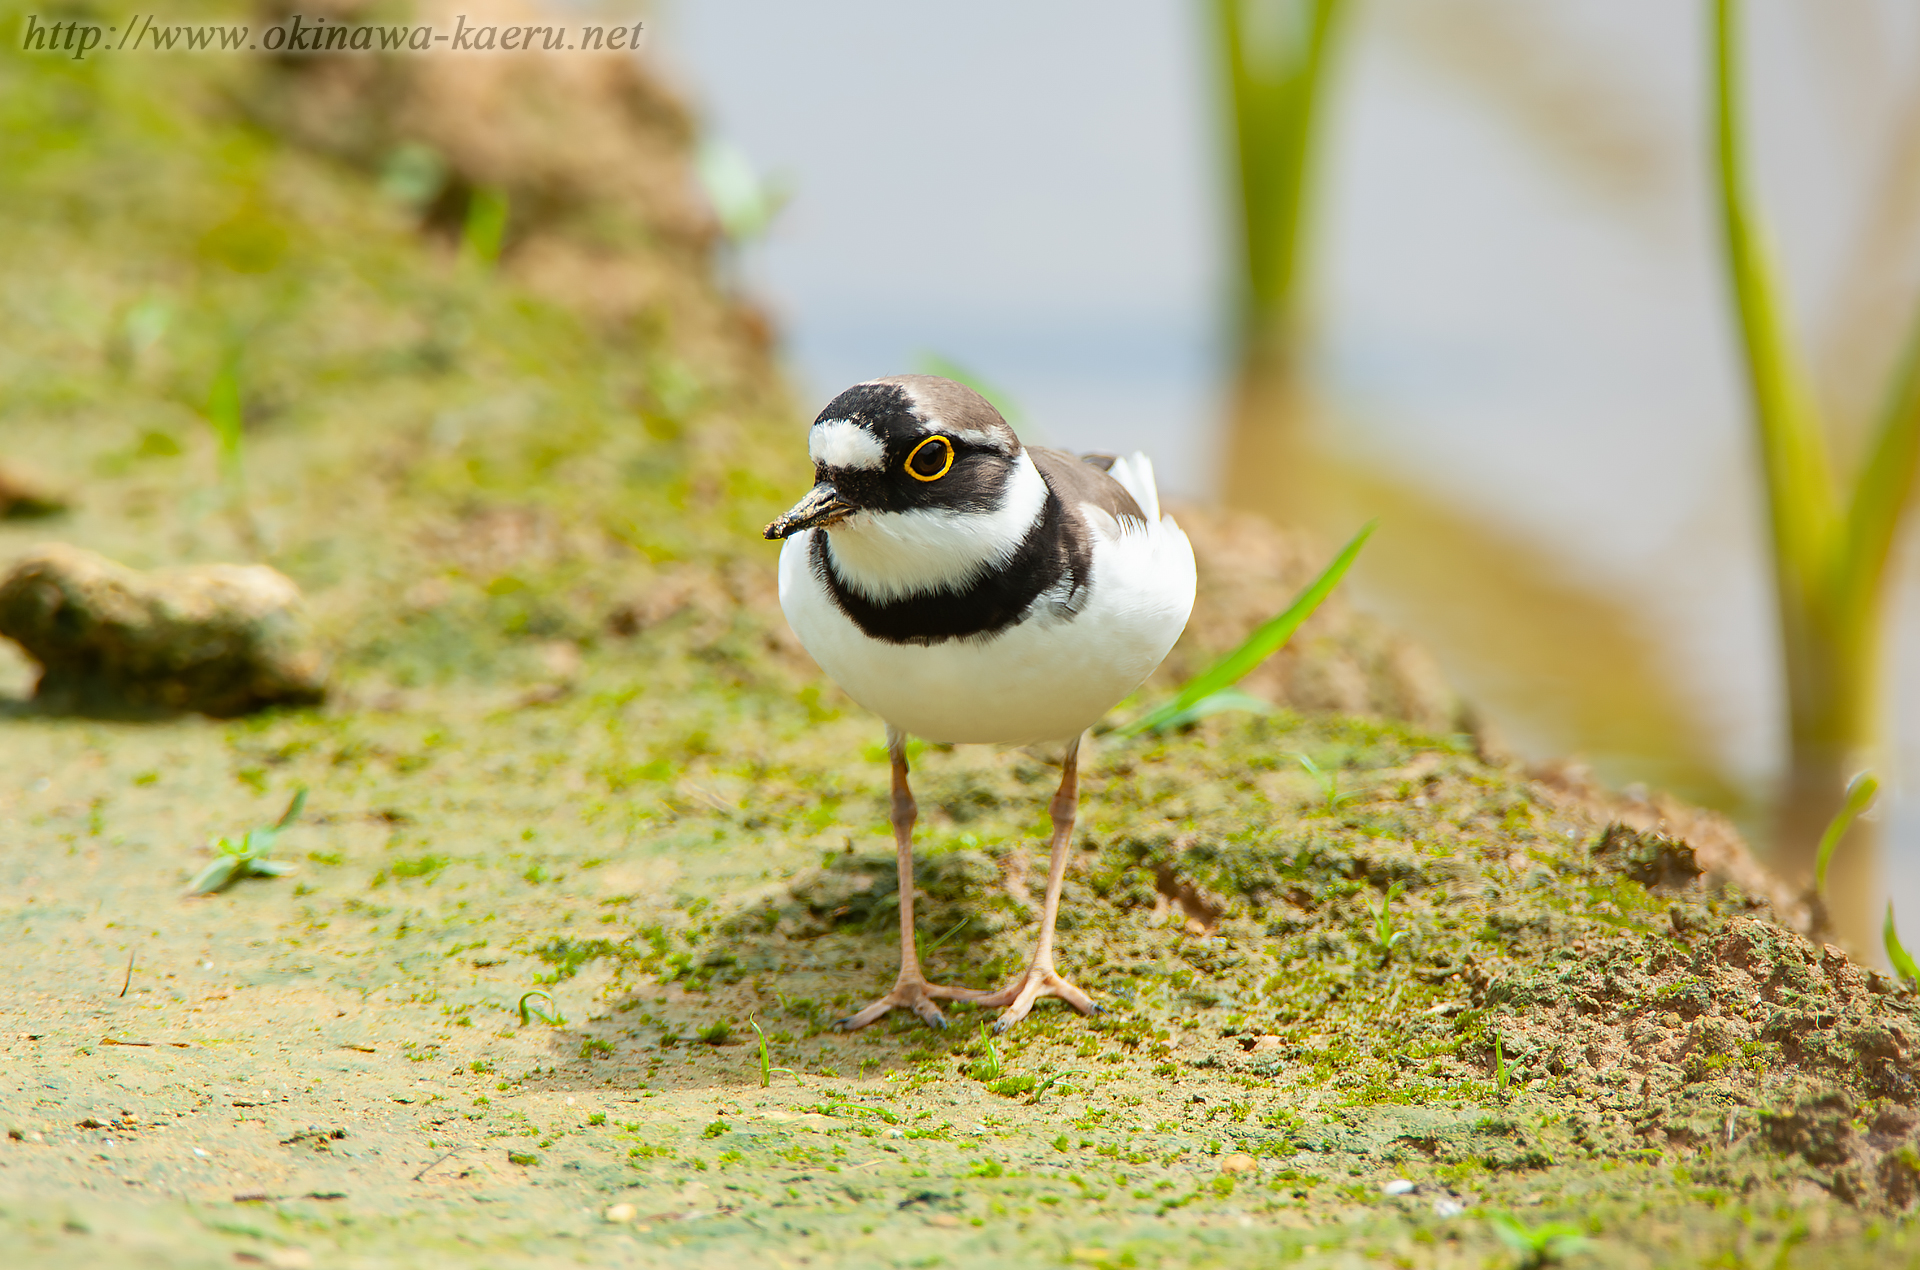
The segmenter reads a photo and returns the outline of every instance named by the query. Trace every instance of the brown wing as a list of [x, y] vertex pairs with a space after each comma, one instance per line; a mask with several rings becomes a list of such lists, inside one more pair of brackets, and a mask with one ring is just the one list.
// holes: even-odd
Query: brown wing
[[1068, 452], [1048, 448], [1029, 446], [1027, 452], [1053, 492], [1070, 506], [1093, 505], [1124, 524], [1129, 520], [1144, 528], [1148, 520], [1134, 497], [1106, 471], [1114, 461], [1111, 456], [1096, 455], [1084, 460]]

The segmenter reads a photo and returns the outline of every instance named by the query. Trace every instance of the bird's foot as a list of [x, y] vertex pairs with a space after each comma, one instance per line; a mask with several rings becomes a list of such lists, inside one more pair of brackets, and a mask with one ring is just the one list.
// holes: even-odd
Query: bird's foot
[[837, 1031], [854, 1031], [865, 1027], [896, 1007], [907, 1007], [930, 1026], [945, 1029], [948, 1021], [937, 1005], [936, 1001], [976, 1001], [989, 996], [984, 990], [930, 984], [922, 976], [902, 974], [890, 992], [853, 1015], [836, 1021], [831, 1026]]
[[995, 1034], [1003, 1033], [1026, 1017], [1038, 999], [1049, 996], [1059, 998], [1084, 1016], [1099, 1013], [1099, 1008], [1086, 993], [1060, 976], [1051, 964], [1030, 965], [1020, 978], [1002, 990], [974, 998], [975, 1004], [985, 1007], [1006, 1007], [991, 1027]]

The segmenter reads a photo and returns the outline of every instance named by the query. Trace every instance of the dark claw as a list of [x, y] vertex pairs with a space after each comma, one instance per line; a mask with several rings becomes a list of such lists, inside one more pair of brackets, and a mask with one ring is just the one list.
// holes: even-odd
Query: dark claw
[[829, 1026], [830, 1030], [843, 1032], [853, 1030], [847, 1026], [851, 1021], [852, 1016], [833, 1021]]

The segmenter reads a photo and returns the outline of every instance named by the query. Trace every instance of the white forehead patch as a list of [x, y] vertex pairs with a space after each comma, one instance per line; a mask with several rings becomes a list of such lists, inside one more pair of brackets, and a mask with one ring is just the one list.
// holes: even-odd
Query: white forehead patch
[[848, 420], [833, 419], [817, 422], [811, 427], [809, 438], [809, 455], [814, 463], [831, 468], [867, 470], [883, 470], [886, 465], [886, 452], [883, 444], [866, 429]]

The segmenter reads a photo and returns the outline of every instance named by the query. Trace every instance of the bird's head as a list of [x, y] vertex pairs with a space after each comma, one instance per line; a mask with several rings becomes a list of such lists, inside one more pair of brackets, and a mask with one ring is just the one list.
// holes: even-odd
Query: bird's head
[[819, 414], [809, 433], [809, 453], [815, 465], [815, 485], [793, 508], [765, 528], [766, 539], [783, 539], [809, 528], [834, 526], [853, 517], [921, 513], [996, 513], [1005, 505], [1009, 483], [1020, 466], [1030, 467], [1017, 436], [997, 410], [978, 393], [952, 380], [926, 375], [904, 375], [861, 383], [841, 393]]

